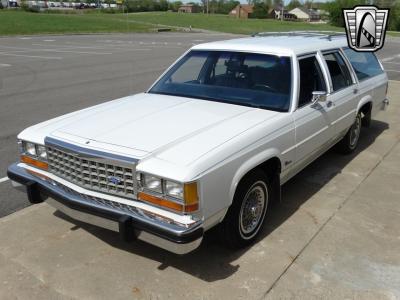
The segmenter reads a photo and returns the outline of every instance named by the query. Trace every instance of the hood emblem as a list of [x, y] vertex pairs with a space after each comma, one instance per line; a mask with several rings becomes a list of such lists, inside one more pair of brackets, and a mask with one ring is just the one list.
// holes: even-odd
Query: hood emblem
[[115, 184], [115, 185], [119, 185], [122, 181], [123, 180], [119, 177], [115, 176], [109, 176], [108, 179], [109, 182]]

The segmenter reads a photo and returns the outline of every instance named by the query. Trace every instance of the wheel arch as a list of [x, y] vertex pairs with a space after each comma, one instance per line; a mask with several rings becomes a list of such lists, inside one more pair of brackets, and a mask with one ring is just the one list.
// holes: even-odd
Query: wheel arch
[[363, 97], [359, 103], [357, 109], [357, 115], [360, 111], [362, 114], [362, 125], [365, 127], [369, 127], [371, 123], [371, 116], [373, 105], [373, 100], [371, 96], [370, 95], [366, 95], [368, 96]]
[[371, 112], [373, 104], [373, 100], [371, 96], [372, 95], [366, 95], [360, 100], [358, 104], [356, 113], [359, 113], [357, 112], [362, 111], [364, 113], [363, 109], [367, 109], [366, 108], [370, 109]]
[[281, 171], [281, 163], [280, 154], [277, 149], [270, 149], [262, 152], [243, 163], [237, 170], [233, 178], [229, 192], [230, 205], [231, 205], [237, 188], [241, 180], [250, 173], [254, 170], [258, 168], [262, 169], [267, 175], [267, 176], [271, 176], [277, 172], [280, 173]]

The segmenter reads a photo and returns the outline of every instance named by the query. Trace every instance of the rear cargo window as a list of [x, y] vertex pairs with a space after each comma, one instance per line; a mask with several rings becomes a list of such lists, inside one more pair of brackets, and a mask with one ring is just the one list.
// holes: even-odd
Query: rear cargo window
[[357, 52], [349, 48], [344, 50], [345, 53], [354, 69], [357, 76], [360, 81], [383, 73], [383, 71], [376, 57], [373, 53], [369, 52]]

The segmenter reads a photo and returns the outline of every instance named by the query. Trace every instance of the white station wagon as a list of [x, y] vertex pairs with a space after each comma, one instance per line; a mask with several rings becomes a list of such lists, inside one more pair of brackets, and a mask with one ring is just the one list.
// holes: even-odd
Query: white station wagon
[[74, 219], [117, 231], [125, 241], [139, 239], [178, 254], [188, 253], [199, 246], [206, 231], [218, 225], [222, 238], [232, 247], [244, 247], [253, 242], [262, 227], [267, 210], [271, 202], [280, 200], [281, 185], [334, 145], [346, 154], [356, 149], [362, 125], [367, 128], [373, 116], [388, 104], [387, 97], [388, 79], [383, 67], [373, 53], [354, 51], [348, 48], [344, 35], [294, 32], [281, 34], [261, 34], [251, 37], [196, 45], [175, 62], [146, 92], [108, 102], [59, 117], [28, 128], [19, 134], [20, 161], [8, 167], [8, 175], [14, 186], [26, 190], [30, 203], [47, 202]]

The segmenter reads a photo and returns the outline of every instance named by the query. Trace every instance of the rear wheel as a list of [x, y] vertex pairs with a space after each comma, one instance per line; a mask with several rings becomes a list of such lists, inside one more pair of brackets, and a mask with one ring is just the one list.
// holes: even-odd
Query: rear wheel
[[362, 123], [361, 112], [359, 112], [356, 117], [355, 121], [341, 141], [337, 144], [337, 148], [341, 153], [348, 154], [353, 152], [356, 148], [357, 147], [361, 131]]
[[260, 170], [256, 170], [247, 175], [239, 184], [232, 204], [221, 226], [221, 231], [222, 237], [231, 248], [239, 248], [244, 247], [254, 242], [263, 225], [270, 198], [271, 192], [269, 181], [265, 173]]

